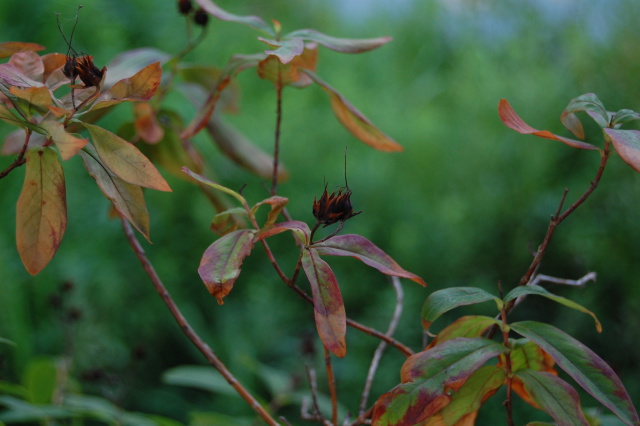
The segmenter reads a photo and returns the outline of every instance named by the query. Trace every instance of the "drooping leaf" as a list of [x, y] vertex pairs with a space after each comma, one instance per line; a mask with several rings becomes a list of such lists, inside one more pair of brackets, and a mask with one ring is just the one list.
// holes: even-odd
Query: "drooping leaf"
[[245, 229], [235, 231], [225, 235], [217, 240], [206, 249], [201, 260], [198, 272], [209, 292], [215, 297], [219, 304], [223, 304], [223, 298], [231, 291], [234, 284], [241, 272], [240, 268], [244, 260], [250, 253], [252, 249], [255, 231]]
[[85, 167], [89, 173], [96, 181], [100, 189], [107, 199], [111, 201], [118, 212], [128, 219], [131, 224], [149, 241], [150, 240], [149, 231], [149, 215], [144, 198], [143, 190], [138, 186], [128, 183], [119, 178], [111, 172], [101, 161], [93, 145], [87, 144], [84, 151], [80, 151], [80, 155], [83, 161]]
[[640, 131], [634, 130], [628, 130], [608, 129], [604, 129], [604, 131], [611, 140], [616, 151], [624, 161], [636, 171], [640, 173]]
[[578, 425], [589, 426], [589, 422], [587, 421], [580, 405], [579, 396], [576, 390], [563, 380], [555, 375], [549, 373], [525, 369], [515, 373], [516, 377], [521, 380], [526, 390], [540, 408], [547, 413], [556, 421], [558, 425]]
[[137, 133], [142, 140], [150, 144], [155, 144], [161, 141], [164, 137], [164, 130], [158, 121], [156, 112], [148, 102], [139, 102], [134, 105], [134, 112], [135, 118], [134, 125]]
[[208, 13], [218, 19], [242, 24], [254, 28], [271, 36], [275, 36], [273, 29], [260, 18], [256, 16], [241, 16], [230, 13], [222, 9], [210, 0], [196, 0], [196, 3]]
[[56, 252], [62, 240], [67, 224], [66, 190], [63, 170], [55, 150], [51, 148], [39, 148], [26, 151], [26, 170], [24, 184], [17, 203], [16, 216], [16, 240], [19, 253], [25, 267], [30, 274], [35, 275], [41, 271], [49, 262]]
[[292, 231], [298, 240], [303, 242], [305, 245], [309, 244], [311, 231], [307, 224], [303, 222], [294, 220], [292, 221], [281, 222], [276, 224], [264, 231], [259, 234], [257, 238], [257, 241], [261, 240], [286, 231]]
[[115, 104], [126, 101], [146, 101], [152, 98], [160, 84], [162, 76], [162, 68], [159, 62], [147, 66], [132, 76], [121, 80], [116, 83], [108, 90], [100, 95], [93, 105], [91, 109], [96, 110], [114, 105]]
[[426, 300], [423, 306], [421, 315], [423, 328], [427, 331], [435, 320], [445, 313], [457, 307], [485, 302], [485, 301], [494, 300], [500, 309], [502, 302], [499, 298], [479, 288], [471, 287], [454, 287], [436, 291], [430, 294]]
[[346, 353], [346, 313], [337, 280], [329, 265], [321, 259], [314, 249], [304, 249], [302, 256], [302, 266], [309, 281], [312, 292], [314, 308], [314, 315], [318, 333], [325, 347], [338, 357], [344, 357]]
[[269, 55], [264, 59], [259, 62], [257, 71], [260, 78], [270, 81], [278, 88], [278, 85], [285, 86], [294, 83], [299, 80], [299, 75], [297, 67], [294, 64], [290, 63], [283, 64], [277, 56], [273, 55]]
[[350, 234], [335, 236], [325, 241], [312, 246], [318, 254], [322, 255], [343, 256], [349, 256], [359, 259], [367, 265], [376, 269], [384, 274], [403, 278], [407, 278], [423, 286], [427, 285], [420, 277], [401, 268], [392, 258], [366, 238], [359, 235]]
[[124, 181], [132, 184], [162, 191], [171, 191], [170, 187], [155, 167], [135, 146], [116, 135], [98, 126], [85, 123], [81, 123], [89, 132], [99, 156], [105, 166], [113, 173]]
[[287, 34], [283, 38], [286, 40], [298, 39], [315, 42], [332, 50], [343, 53], [362, 53], [379, 47], [391, 41], [392, 37], [382, 37], [366, 39], [349, 39], [332, 37], [312, 29], [300, 29]]
[[436, 337], [430, 342], [426, 349], [429, 349], [446, 341], [459, 337], [466, 337], [468, 338], [479, 337], [490, 327], [494, 325], [500, 326], [501, 322], [492, 317], [482, 316], [464, 316], [459, 318], [451, 324], [438, 333]]
[[335, 89], [322, 80], [313, 72], [307, 69], [300, 68], [299, 71], [304, 73], [309, 76], [312, 80], [318, 84], [329, 94], [333, 111], [340, 122], [350, 133], [363, 142], [372, 147], [381, 151], [390, 152], [395, 152], [403, 150], [402, 146], [385, 134], [373, 124], [370, 120], [348, 101]]
[[620, 125], [628, 122], [633, 121], [640, 120], [640, 114], [632, 110], [628, 109], [622, 109], [616, 113], [613, 117], [611, 121], [614, 126]]
[[532, 321], [522, 321], [510, 324], [512, 330], [534, 342], [552, 357], [558, 365], [567, 373], [585, 390], [622, 420], [626, 425], [636, 425], [640, 423], [640, 419], [624, 386], [613, 370], [596, 354], [577, 340], [560, 330], [550, 325]]
[[510, 291], [505, 297], [503, 301], [508, 302], [521, 296], [532, 295], [537, 295], [545, 297], [556, 302], [572, 309], [574, 309], [587, 314], [593, 317], [598, 332], [602, 332], [602, 328], [601, 324], [594, 313], [575, 302], [569, 299], [556, 295], [537, 285], [529, 285], [525, 286], [519, 286]]
[[207, 178], [196, 173], [192, 171], [186, 167], [182, 167], [181, 170], [188, 175], [194, 179], [204, 184], [217, 190], [232, 196], [238, 200], [242, 205], [246, 205], [247, 203], [245, 199], [242, 195], [237, 192], [216, 183]]
[[0, 58], [4, 58], [12, 56], [14, 53], [28, 51], [39, 51], [45, 49], [45, 47], [35, 43], [21, 42], [2, 42], [0, 45]]
[[279, 196], [272, 196], [258, 203], [250, 210], [254, 216], [261, 205], [269, 205], [271, 208], [266, 221], [264, 227], [269, 227], [274, 224], [280, 214], [285, 207], [289, 200], [285, 197]]
[[608, 113], [602, 103], [594, 93], [587, 93], [571, 100], [561, 115], [561, 120], [564, 124], [565, 117], [573, 115], [578, 112], [585, 112], [589, 114], [600, 127], [605, 128], [608, 126], [610, 118]]
[[574, 139], [562, 137], [545, 130], [538, 130], [525, 123], [516, 113], [506, 99], [501, 99], [498, 108], [500, 118], [505, 125], [519, 133], [524, 134], [531, 134], [543, 138], [562, 142], [572, 147], [591, 150], [598, 150], [599, 148], [593, 145]]
[[62, 160], [67, 160], [72, 157], [87, 144], [88, 139], [82, 139], [74, 136], [67, 132], [66, 131], [62, 123], [51, 120], [45, 120], [39, 125], [47, 131], [48, 135], [58, 148], [59, 149]]
[[463, 426], [474, 426], [477, 415], [477, 412], [485, 401], [497, 392], [497, 391], [503, 384], [506, 377], [506, 371], [502, 368], [488, 365], [479, 368], [470, 376], [462, 387], [458, 391], [454, 393], [451, 402], [441, 410], [426, 421], [423, 426], [446, 426], [450, 425]]
[[402, 383], [381, 397], [374, 406], [372, 422], [377, 425], [414, 425], [419, 424], [448, 405], [452, 401], [451, 391], [459, 390], [471, 375], [490, 359], [508, 350], [502, 345], [485, 338], [457, 338], [445, 342], [431, 349], [410, 356], [403, 365], [401, 371]]

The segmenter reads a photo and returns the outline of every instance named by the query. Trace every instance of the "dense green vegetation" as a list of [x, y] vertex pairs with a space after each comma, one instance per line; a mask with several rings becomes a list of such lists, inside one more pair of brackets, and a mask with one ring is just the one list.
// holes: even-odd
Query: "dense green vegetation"
[[[494, 291], [499, 280], [507, 289], [515, 285], [530, 262], [530, 252], [539, 242], [566, 186], [571, 201], [585, 190], [599, 165], [598, 154], [516, 134], [502, 125], [496, 112], [499, 98], [506, 98], [534, 126], [563, 134], [558, 117], [571, 98], [592, 91], [609, 107], [638, 109], [637, 75], [640, 68], [640, 30], [634, 21], [640, 11], [637, 2], [621, 1], [544, 7], [513, 0], [460, 3], [459, 9], [417, 0], [393, 11], [382, 2], [373, 2], [357, 13], [344, 14], [327, 1], [218, 1], [233, 12], [278, 19], [286, 29], [311, 27], [341, 37], [393, 36], [393, 42], [373, 52], [351, 57], [321, 49], [318, 72], [406, 149], [402, 154], [384, 154], [360, 144], [340, 126], [329, 110], [326, 96], [317, 88], [299, 91], [287, 87], [284, 94], [282, 157], [294, 183], [279, 186], [293, 216], [312, 222], [311, 204], [325, 186], [342, 185], [344, 146], [349, 146], [348, 172], [355, 210], [365, 211], [345, 225], [346, 232], [361, 233], [427, 281], [428, 288], [405, 284], [406, 305], [397, 337], [417, 350], [421, 345], [420, 308], [430, 291], [467, 284]], [[104, 396], [128, 410], [161, 414], [185, 422], [192, 410], [246, 415], [246, 406], [237, 397], [194, 390], [162, 383], [163, 372], [178, 365], [203, 364], [202, 356], [189, 345], [153, 290], [121, 233], [119, 223], [108, 218], [108, 204], [75, 157], [64, 167], [68, 178], [69, 226], [58, 255], [36, 278], [25, 272], [14, 246], [15, 203], [22, 183], [22, 171], [13, 172], [0, 186], [0, 336], [15, 342], [15, 346], [0, 344], [0, 379], [17, 383], [29, 363], [41, 356], [70, 356], [74, 385], [85, 393]], [[219, 307], [203, 286], [196, 272], [201, 253], [216, 238], [208, 229], [213, 210], [195, 187], [168, 175], [173, 194], [147, 192], [153, 245], [144, 246], [174, 297], [196, 329], [246, 385], [267, 401], [274, 396], [268, 385], [308, 390], [301, 355], [305, 342], [316, 337], [310, 311], [277, 278], [263, 256], [248, 257], [234, 292]], [[594, 349], [617, 371], [634, 401], [640, 401], [639, 365], [640, 292], [639, 279], [640, 227], [636, 226], [640, 194], [640, 176], [614, 158], [594, 196], [558, 230], [540, 272], [563, 278], [577, 278], [595, 270], [599, 279], [583, 289], [554, 287], [554, 292], [572, 298], [595, 312], [603, 323], [603, 334], [595, 333], [591, 320], [541, 299], [531, 300], [513, 315], [553, 323]], [[91, 53], [99, 67], [124, 50], [151, 45], [173, 53], [185, 43], [182, 20], [171, 3], [148, 0], [85, 3], [75, 37], [76, 49]], [[349, 316], [383, 330], [393, 309], [393, 292], [384, 277], [362, 265], [338, 258], [334, 263]], [[2, 40], [32, 41], [46, 46], [49, 51], [66, 52], [53, 12], [72, 18], [77, 6], [58, 0], [39, 5], [11, 0], [0, 3]], [[269, 151], [273, 140], [275, 97], [272, 86], [250, 71], [240, 75], [241, 112], [228, 118], [256, 144]], [[223, 66], [231, 53], [250, 53], [262, 48], [252, 32], [235, 24], [211, 22], [208, 39], [186, 59]], [[349, 355], [335, 363], [341, 402], [355, 408], [376, 339], [348, 330]], [[261, 181], [228, 162], [205, 137], [197, 138], [221, 184], [247, 183], [244, 194], [257, 200], [265, 195]], [[373, 388], [376, 396], [395, 385], [403, 356], [389, 350]], [[106, 118], [117, 129], [130, 105]], [[178, 108], [193, 109], [186, 100], [175, 98]], [[13, 160], [0, 156], [0, 170]], [[297, 252], [282, 263], [293, 267]], [[481, 411], [485, 419], [504, 414]], [[0, 124], [0, 137], [13, 129]], [[320, 361], [320, 354], [310, 354], [308, 362]], [[77, 311], [77, 318], [68, 318], [69, 307]]]

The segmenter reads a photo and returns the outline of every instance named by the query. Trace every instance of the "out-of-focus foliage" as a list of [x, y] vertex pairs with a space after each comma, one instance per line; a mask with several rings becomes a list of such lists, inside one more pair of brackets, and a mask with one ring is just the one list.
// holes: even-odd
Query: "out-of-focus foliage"
[[[327, 108], [328, 100], [322, 90], [285, 89], [281, 153], [293, 184], [279, 186], [294, 217], [312, 222], [312, 198], [321, 194], [325, 178], [330, 187], [341, 185], [344, 147], [349, 146], [349, 181], [354, 209], [364, 211], [344, 226], [346, 231], [362, 234], [430, 283], [428, 288], [405, 286], [406, 309], [396, 336], [417, 351], [421, 346], [420, 307], [434, 290], [454, 286], [478, 286], [494, 291], [497, 282], [510, 289], [522, 275], [566, 186], [570, 202], [588, 186], [599, 165], [598, 154], [514, 133], [502, 125], [497, 114], [498, 99], [506, 98], [530, 123], [568, 137], [557, 120], [569, 100], [582, 93], [593, 92], [611, 109], [640, 108], [636, 85], [640, 62], [639, 4], [633, 0], [567, 1], [335, 1], [218, 1], [221, 6], [234, 12], [278, 19], [286, 29], [310, 27], [341, 37], [392, 36], [393, 42], [365, 56], [346, 56], [323, 50], [317, 71], [405, 149], [404, 153], [386, 154], [371, 150], [346, 133]], [[77, 158], [67, 165], [69, 220], [65, 238], [51, 264], [36, 278], [24, 271], [14, 244], [15, 202], [24, 178], [20, 169], [3, 180], [0, 195], [0, 334], [16, 346], [0, 343], [0, 379], [18, 383], [29, 362], [38, 354], [69, 357], [78, 389], [106, 397], [129, 411], [152, 412], [186, 422], [188, 411], [246, 413], [244, 403], [233, 396], [191, 390], [160, 382], [164, 371], [178, 365], [203, 363], [165, 310], [123, 238], [119, 223], [109, 219], [107, 204]], [[222, 307], [207, 292], [196, 273], [200, 256], [213, 239], [208, 230], [212, 208], [194, 187], [170, 177], [173, 194], [147, 192], [153, 244], [145, 248], [188, 319], [248, 387], [284, 406], [280, 396], [307, 389], [300, 353], [313, 361], [315, 354], [303, 351], [314, 332], [312, 312], [275, 278], [269, 264], [259, 256], [245, 258], [242, 277]], [[584, 289], [552, 288], [592, 310], [602, 320], [603, 334], [594, 334], [591, 322], [542, 298], [531, 301], [512, 316], [551, 323], [584, 342], [610, 364], [626, 385], [632, 400], [640, 400], [639, 342], [634, 333], [640, 326], [640, 290], [639, 279], [640, 228], [636, 223], [640, 194], [640, 177], [618, 158], [613, 159], [592, 199], [557, 230], [540, 272], [564, 278], [578, 278], [590, 271], [598, 272], [598, 281]], [[75, 50], [90, 52], [99, 68], [123, 50], [155, 45], [170, 53], [184, 47], [183, 23], [173, 2], [153, 0], [97, 0], [85, 3], [74, 39]], [[56, 26], [55, 11], [68, 30], [78, 5], [60, 1], [36, 2], [0, 1], [1, 39], [36, 42], [55, 52], [67, 50]], [[336, 259], [333, 266], [350, 316], [383, 330], [393, 307], [393, 293], [383, 276], [356, 262]], [[242, 113], [228, 120], [266, 151], [271, 149], [275, 116], [274, 85], [249, 74], [240, 75]], [[263, 47], [251, 30], [225, 22], [210, 22], [208, 39], [185, 59], [222, 67], [232, 53], [249, 53]], [[376, 339], [348, 330], [349, 355], [335, 365], [341, 401], [355, 407]], [[227, 162], [204, 137], [197, 139], [223, 184], [245, 181], [244, 197], [265, 198], [261, 181]], [[402, 354], [388, 352], [372, 392], [377, 397], [397, 383]], [[505, 413], [480, 410], [478, 424], [490, 424]], [[514, 407], [516, 425], [532, 418], [526, 407]], [[117, 128], [121, 115], [116, 111], [100, 125]], [[297, 254], [276, 253], [287, 261], [293, 267]], [[184, 99], [175, 98], [176, 108], [193, 109]], [[13, 160], [0, 157], [0, 170]], [[582, 395], [584, 407], [597, 403]], [[0, 137], [13, 129], [0, 125]], [[468, 308], [469, 313], [486, 313], [480, 308]]]

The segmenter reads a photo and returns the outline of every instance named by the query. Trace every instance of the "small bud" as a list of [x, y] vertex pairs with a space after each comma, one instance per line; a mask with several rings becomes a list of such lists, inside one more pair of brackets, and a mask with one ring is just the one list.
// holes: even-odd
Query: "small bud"
[[194, 22], [198, 25], [205, 27], [207, 25], [209, 17], [207, 12], [203, 10], [205, 9], [200, 8], [195, 11], [194, 18]]
[[326, 184], [324, 191], [319, 200], [314, 199], [313, 208], [313, 214], [318, 222], [326, 226], [339, 222], [343, 222], [354, 216], [359, 214], [363, 211], [354, 212], [350, 199], [352, 192], [348, 187], [340, 188], [337, 192], [335, 191], [328, 195]]
[[192, 5], [191, 0], [179, 0], [178, 3], [178, 9], [180, 14], [184, 15], [188, 15], [189, 13], [192, 9]]

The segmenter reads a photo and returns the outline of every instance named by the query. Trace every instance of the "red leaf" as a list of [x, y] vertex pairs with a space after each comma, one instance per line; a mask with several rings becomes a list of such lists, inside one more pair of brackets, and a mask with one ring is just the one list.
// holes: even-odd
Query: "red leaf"
[[508, 127], [522, 134], [532, 134], [539, 137], [547, 139], [560, 141], [572, 147], [591, 150], [599, 150], [596, 146], [580, 141], [555, 135], [555, 134], [545, 130], [537, 130], [526, 124], [516, 113], [510, 105], [507, 100], [501, 98], [498, 109], [499, 115], [503, 123]]
[[302, 266], [309, 280], [313, 297], [315, 321], [319, 335], [326, 348], [338, 357], [344, 357], [346, 353], [346, 313], [336, 277], [328, 264], [321, 259], [314, 249], [304, 249], [302, 257]]
[[418, 276], [403, 269], [387, 254], [368, 240], [360, 235], [350, 234], [334, 236], [333, 237], [321, 243], [311, 246], [321, 255], [348, 256], [357, 258], [366, 264], [378, 270], [384, 274], [403, 278], [407, 278], [421, 285], [426, 286], [426, 283]]
[[288, 221], [275, 224], [275, 225], [259, 235], [256, 241], [287, 231], [292, 231], [296, 237], [306, 245], [310, 240], [310, 230], [307, 224], [303, 222], [299, 221]]

